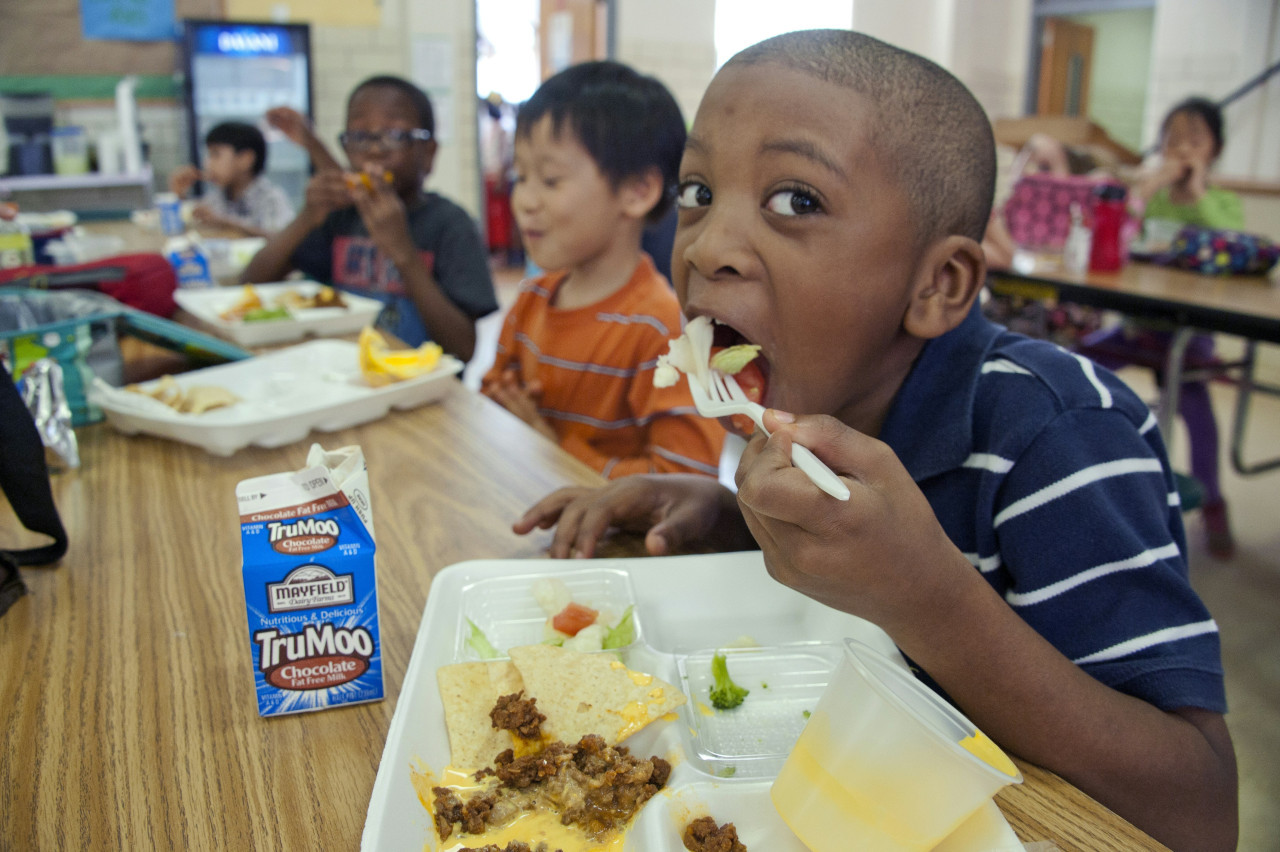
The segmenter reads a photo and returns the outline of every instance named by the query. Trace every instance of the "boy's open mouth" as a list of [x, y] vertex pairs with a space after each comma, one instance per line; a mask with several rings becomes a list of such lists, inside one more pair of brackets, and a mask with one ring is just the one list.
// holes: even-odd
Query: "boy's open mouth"
[[[733, 377], [752, 401], [766, 405], [770, 365], [762, 351]], [[713, 325], [712, 353], [732, 346], [752, 343], [752, 341], [732, 326], [716, 321]]]

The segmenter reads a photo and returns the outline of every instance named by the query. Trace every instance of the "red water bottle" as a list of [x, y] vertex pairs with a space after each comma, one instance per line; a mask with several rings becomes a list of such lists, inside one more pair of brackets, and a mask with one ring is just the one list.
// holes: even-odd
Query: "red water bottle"
[[1091, 208], [1093, 227], [1089, 266], [1090, 271], [1114, 271], [1120, 269], [1126, 261], [1122, 238], [1122, 233], [1127, 215], [1126, 206], [1127, 192], [1124, 186], [1116, 184], [1101, 184], [1093, 190]]

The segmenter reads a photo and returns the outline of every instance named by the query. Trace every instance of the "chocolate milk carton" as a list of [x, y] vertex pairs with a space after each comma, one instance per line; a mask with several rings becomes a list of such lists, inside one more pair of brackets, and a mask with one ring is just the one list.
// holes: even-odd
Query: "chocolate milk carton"
[[241, 481], [236, 490], [241, 527], [246, 608], [259, 711], [263, 717], [383, 699], [373, 528], [367, 472], [360, 447], [347, 447], [329, 453], [312, 444], [305, 469]]

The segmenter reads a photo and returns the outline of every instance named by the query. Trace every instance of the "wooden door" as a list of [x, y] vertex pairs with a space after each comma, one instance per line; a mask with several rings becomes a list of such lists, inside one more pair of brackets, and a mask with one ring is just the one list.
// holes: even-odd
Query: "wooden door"
[[587, 60], [607, 58], [607, 3], [603, 0], [541, 0], [540, 9], [539, 43], [541, 71], [543, 80], [571, 65]]
[[1037, 114], [1050, 115], [1085, 116], [1088, 110], [1089, 92], [1094, 31], [1092, 27], [1081, 25], [1062, 18], [1046, 18], [1042, 28]]

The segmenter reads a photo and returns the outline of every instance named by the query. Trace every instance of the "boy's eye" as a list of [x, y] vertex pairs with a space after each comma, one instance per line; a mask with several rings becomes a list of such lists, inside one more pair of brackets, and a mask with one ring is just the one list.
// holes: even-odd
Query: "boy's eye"
[[821, 212], [821, 206], [817, 198], [810, 192], [801, 188], [789, 188], [772, 193], [766, 201], [765, 208], [772, 212], [787, 216], [798, 216]]
[[692, 208], [709, 206], [712, 201], [711, 189], [704, 184], [694, 181], [687, 181], [680, 184], [677, 190], [676, 203], [679, 208]]

